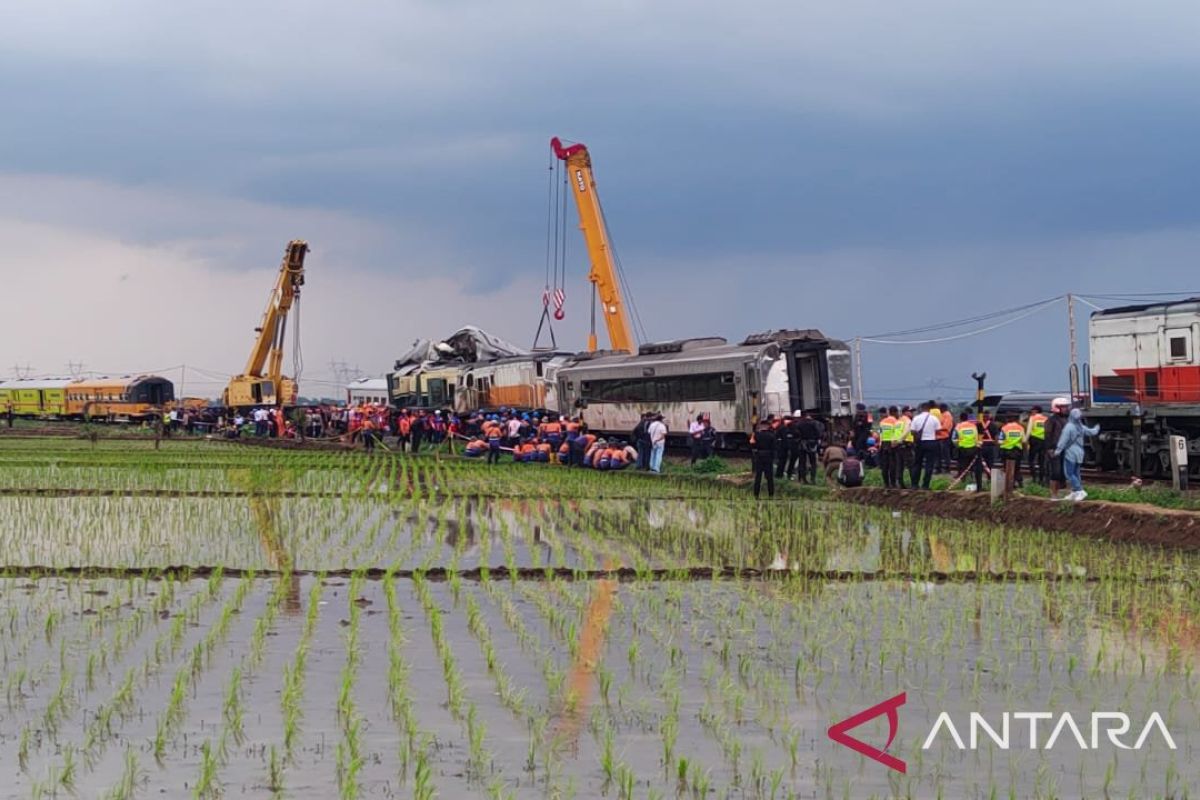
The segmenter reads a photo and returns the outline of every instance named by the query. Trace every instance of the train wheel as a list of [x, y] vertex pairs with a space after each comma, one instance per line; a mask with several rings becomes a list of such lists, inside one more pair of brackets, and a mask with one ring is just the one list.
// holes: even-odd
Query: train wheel
[[1153, 478], [1160, 480], [1170, 477], [1170, 456], [1168, 452], [1164, 450], [1158, 452], [1151, 456], [1151, 473]]

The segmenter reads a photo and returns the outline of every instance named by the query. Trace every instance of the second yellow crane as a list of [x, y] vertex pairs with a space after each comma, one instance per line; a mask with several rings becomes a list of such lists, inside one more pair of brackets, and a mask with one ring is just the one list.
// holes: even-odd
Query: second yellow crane
[[232, 378], [223, 394], [223, 405], [228, 408], [243, 409], [254, 406], [289, 406], [295, 403], [297, 395], [296, 381], [281, 374], [287, 317], [304, 284], [304, 267], [308, 246], [304, 240], [294, 240], [288, 243], [280, 266], [276, 283], [269, 300], [260, 325], [256, 330], [256, 340], [243, 373]]
[[611, 350], [623, 350], [632, 354], [637, 352], [637, 344], [620, 286], [618, 269], [606, 228], [593, 174], [591, 158], [587, 148], [582, 142], [564, 146], [559, 137], [551, 139], [551, 146], [557, 158], [564, 162], [568, 171], [567, 182], [575, 199], [588, 252], [591, 268], [587, 279], [593, 284], [595, 296], [587, 350], [592, 353], [598, 348], [595, 315], [595, 300], [598, 299], [609, 337]]

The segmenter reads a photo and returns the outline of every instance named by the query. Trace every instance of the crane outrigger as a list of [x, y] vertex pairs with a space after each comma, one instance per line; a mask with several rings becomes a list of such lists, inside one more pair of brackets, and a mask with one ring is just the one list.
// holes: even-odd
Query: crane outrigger
[[591, 265], [588, 279], [593, 285], [593, 310], [587, 350], [592, 353], [597, 350], [595, 303], [598, 298], [612, 349], [625, 351], [632, 354], [637, 352], [637, 345], [630, 320], [620, 288], [618, 269], [606, 228], [593, 174], [590, 154], [585, 144], [577, 143], [565, 147], [558, 137], [551, 139], [551, 146], [557, 158], [564, 162], [569, 172], [567, 180], [575, 199]]
[[292, 240], [287, 246], [280, 266], [278, 276], [259, 327], [255, 329], [257, 337], [243, 373], [232, 378], [223, 394], [223, 405], [228, 408], [243, 408], [251, 406], [286, 406], [294, 404], [297, 396], [296, 381], [282, 375], [282, 363], [287, 317], [304, 284], [304, 264], [309, 245], [303, 240]]

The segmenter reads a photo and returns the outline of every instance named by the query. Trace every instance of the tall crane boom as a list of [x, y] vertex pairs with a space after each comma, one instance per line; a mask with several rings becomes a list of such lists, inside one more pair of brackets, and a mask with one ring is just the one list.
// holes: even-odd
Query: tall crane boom
[[283, 352], [288, 314], [300, 294], [300, 289], [304, 284], [304, 265], [309, 246], [302, 240], [292, 240], [286, 247], [275, 284], [260, 324], [255, 330], [257, 335], [243, 373], [231, 379], [223, 398], [225, 407], [241, 407], [253, 405], [291, 405], [296, 399], [296, 382], [282, 375]]
[[[590, 155], [586, 146], [580, 143], [564, 146], [556, 136], [551, 141], [551, 146], [557, 158], [564, 162], [568, 171], [568, 182], [575, 199], [590, 261], [589, 279], [599, 300], [612, 349], [636, 353], [636, 341], [620, 288], [617, 266], [609, 240], [593, 174]], [[589, 353], [598, 349], [594, 311], [588, 342]]]

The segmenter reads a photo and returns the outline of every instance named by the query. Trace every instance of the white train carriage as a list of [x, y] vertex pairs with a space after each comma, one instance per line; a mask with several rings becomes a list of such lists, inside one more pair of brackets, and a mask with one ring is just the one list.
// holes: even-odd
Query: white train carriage
[[1117, 403], [1137, 403], [1143, 406], [1178, 405], [1200, 406], [1200, 298], [1187, 301], [1123, 307], [1094, 312], [1089, 323], [1092, 404]]
[[386, 378], [365, 378], [350, 382], [346, 388], [347, 400], [350, 405], [375, 404], [386, 406], [389, 402], [388, 382]]
[[1086, 393], [1081, 397], [1089, 401], [1088, 417], [1101, 424], [1102, 434], [1092, 446], [1093, 459], [1101, 467], [1126, 471], [1136, 466], [1144, 475], [1162, 477], [1170, 471], [1169, 435], [1183, 435], [1187, 440], [1190, 465], [1194, 473], [1200, 465], [1200, 297], [1185, 300], [1125, 306], [1093, 312], [1089, 321], [1089, 346], [1090, 364], [1085, 366]]
[[538, 352], [532, 354], [466, 364], [458, 375], [455, 407], [461, 414], [480, 409], [514, 408], [526, 410], [541, 409], [559, 410], [556, 378], [559, 370], [574, 360], [575, 355], [558, 352]]
[[607, 433], [628, 434], [646, 411], [660, 412], [673, 435], [685, 435], [689, 422], [701, 414], [709, 415], [723, 447], [744, 444], [758, 419], [804, 409], [836, 424], [852, 414], [849, 352], [843, 343], [827, 339], [818, 331], [775, 331], [749, 337], [740, 344], [732, 345], [717, 337], [643, 345], [637, 354], [599, 354], [590, 358], [584, 356], [558, 371], [558, 394], [562, 411], [582, 413], [590, 429]]

